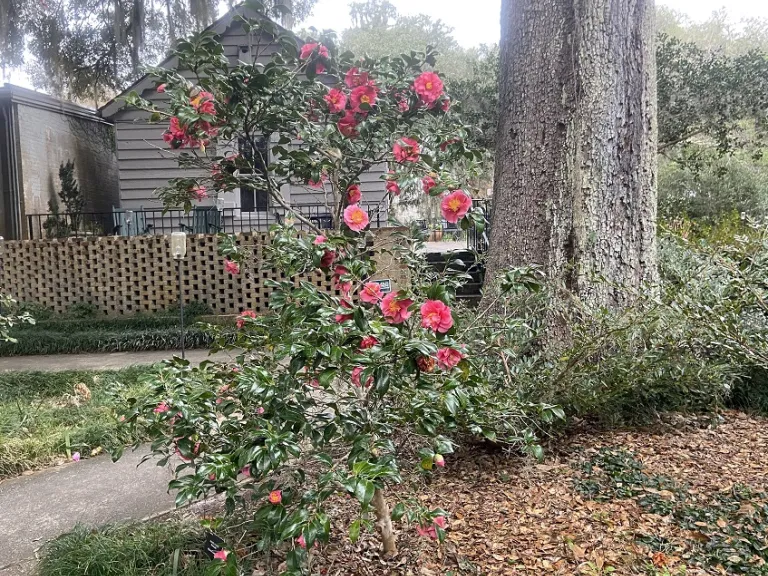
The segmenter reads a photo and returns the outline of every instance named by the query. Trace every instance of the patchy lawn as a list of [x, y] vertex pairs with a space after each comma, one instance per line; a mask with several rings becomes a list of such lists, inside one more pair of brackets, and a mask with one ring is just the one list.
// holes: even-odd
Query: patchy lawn
[[[349, 516], [338, 519], [332, 531], [339, 536], [314, 553], [312, 574], [327, 576], [372, 575], [450, 575], [615, 574], [663, 576], [737, 574], [768, 575], [768, 501], [764, 492], [768, 478], [768, 420], [730, 411], [718, 418], [676, 418], [673, 423], [647, 430], [582, 432], [563, 442], [558, 453], [541, 465], [482, 447], [468, 447], [447, 460], [448, 467], [439, 476], [414, 478], [397, 496], [419, 498], [427, 504], [444, 508], [450, 515], [445, 546], [417, 535], [414, 528], [398, 524], [400, 553], [394, 558], [381, 558], [375, 536], [366, 532], [355, 545], [345, 538], [355, 507], [351, 501], [338, 504]], [[180, 574], [198, 572], [194, 542], [186, 542], [179, 558]], [[245, 555], [247, 539], [233, 530], [226, 537]], [[243, 559], [256, 576], [265, 574], [255, 557]], [[69, 575], [92, 574], [71, 564]], [[83, 547], [82, 534], [77, 538], [77, 548]], [[68, 547], [58, 545], [59, 554]], [[281, 562], [277, 553], [274, 566]]]
[[0, 480], [30, 470], [66, 461], [75, 452], [79, 452], [84, 458], [99, 453], [108, 445], [120, 441], [115, 409], [129, 397], [144, 390], [143, 377], [153, 369], [149, 367], [136, 367], [115, 371], [9, 372], [0, 374]]

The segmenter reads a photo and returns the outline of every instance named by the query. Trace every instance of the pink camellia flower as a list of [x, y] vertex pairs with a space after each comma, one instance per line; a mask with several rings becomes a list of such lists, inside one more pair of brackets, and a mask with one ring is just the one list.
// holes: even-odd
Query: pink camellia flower
[[360, 232], [368, 226], [369, 222], [369, 217], [367, 213], [357, 205], [353, 204], [346, 207], [343, 213], [343, 218], [346, 225], [354, 232]]
[[196, 186], [191, 189], [192, 194], [196, 200], [201, 201], [208, 197], [207, 190], [205, 186]]
[[435, 179], [430, 176], [426, 176], [422, 179], [422, 183], [424, 192], [428, 194], [431, 190], [433, 188], [437, 185], [436, 184]]
[[336, 257], [336, 253], [331, 250], [326, 250], [323, 255], [320, 262], [320, 266], [324, 268], [329, 268], [333, 263]]
[[297, 543], [300, 548], [306, 549], [306, 542], [304, 537], [302, 533], [296, 540]]
[[346, 85], [350, 88], [355, 88], [364, 85], [368, 84], [370, 81], [369, 76], [367, 72], [362, 72], [356, 67], [354, 67], [349, 69], [345, 75], [345, 81]]
[[437, 351], [437, 365], [443, 370], [450, 370], [456, 366], [462, 360], [463, 356], [461, 352], [452, 348], [443, 348]]
[[436, 466], [441, 467], [445, 467], [445, 461], [444, 457], [440, 454], [436, 454], [433, 459]]
[[[358, 387], [362, 386], [361, 380], [361, 376], [364, 370], [363, 367], [358, 366], [353, 369], [351, 373], [351, 380], [354, 386]], [[365, 387], [370, 387], [373, 382], [373, 377], [370, 375], [365, 384]]]
[[258, 415], [260, 415], [264, 414], [265, 410], [263, 407], [259, 407], [256, 411]]
[[347, 100], [346, 94], [341, 89], [331, 89], [328, 94], [324, 96], [324, 101], [328, 104], [329, 112], [334, 113], [340, 113], [344, 111]]
[[240, 470], [241, 474], [242, 474], [247, 477], [250, 477], [251, 473], [251, 470], [250, 465], [247, 465]]
[[317, 235], [312, 243], [316, 246], [318, 246], [322, 244], [327, 241], [327, 237], [323, 235]]
[[428, 300], [420, 307], [420, 312], [422, 317], [421, 326], [439, 333], [446, 333], [453, 325], [453, 320], [450, 308], [441, 301], [437, 300]]
[[360, 298], [363, 302], [371, 304], [377, 304], [383, 297], [381, 286], [378, 282], [367, 282], [360, 291]]
[[421, 536], [425, 536], [430, 538], [434, 540], [438, 539], [437, 531], [437, 527], [444, 529], [447, 524], [445, 518], [442, 516], [438, 516], [433, 519], [433, 524], [427, 527], [421, 525], [417, 527], [417, 533]]
[[197, 96], [190, 101], [190, 102], [198, 114], [215, 115], [215, 101], [212, 93], [205, 91], [201, 91]]
[[385, 187], [387, 191], [395, 196], [399, 196], [401, 191], [398, 183], [394, 180], [388, 180]]
[[365, 336], [361, 341], [359, 348], [361, 350], [363, 350], [371, 348], [379, 343], [376, 337], [372, 336]]
[[420, 150], [419, 144], [415, 139], [404, 137], [396, 141], [393, 147], [393, 154], [396, 161], [400, 163], [407, 162], [418, 162]]
[[383, 314], [391, 324], [400, 324], [409, 318], [412, 313], [408, 308], [413, 304], [413, 300], [406, 298], [398, 300], [396, 292], [391, 292], [382, 299], [380, 306]]
[[439, 145], [440, 150], [444, 152], [450, 145], [457, 143], [461, 141], [459, 138], [450, 138]]
[[448, 112], [451, 106], [451, 102], [450, 99], [446, 99], [442, 101], [441, 106], [441, 110], [444, 112]]
[[[301, 47], [300, 54], [300, 59], [304, 60], [309, 58], [314, 51], [318, 47], [319, 43], [306, 43]], [[326, 52], [327, 54], [327, 49]]]
[[246, 323], [246, 319], [251, 318], [256, 318], [256, 313], [251, 310], [246, 310], [240, 314], [236, 321], [236, 325], [238, 329], [242, 329]]
[[[366, 114], [375, 103], [377, 98], [378, 92], [375, 86], [369, 84], [359, 86], [353, 89], [350, 96], [351, 106], [354, 111]], [[360, 107], [362, 106], [367, 106], [367, 108]]]
[[213, 557], [217, 560], [226, 561], [229, 554], [230, 553], [226, 550], [222, 549], [214, 553]]
[[400, 112], [407, 112], [410, 108], [409, 104], [408, 99], [400, 97], [402, 98], [398, 98], [398, 108]]
[[347, 199], [349, 204], [356, 204], [362, 199], [362, 195], [359, 184], [352, 184], [347, 189]]
[[170, 410], [169, 406], [165, 401], [161, 402], [154, 408], [153, 412], [157, 414], [166, 412]]
[[446, 221], [450, 223], [456, 223], [467, 214], [472, 205], [472, 200], [463, 190], [457, 190], [444, 196], [441, 202], [441, 212]]
[[418, 95], [421, 101], [426, 104], [432, 104], [443, 94], [443, 83], [439, 76], [435, 73], [430, 71], [426, 71], [419, 75], [414, 81], [413, 88]]
[[236, 275], [240, 273], [240, 268], [238, 263], [228, 259], [225, 259], [225, 269], [229, 274]]
[[[354, 316], [353, 314], [347, 314], [337, 313], [335, 316], [335, 321], [338, 323], [342, 323], [349, 320], [352, 320]], [[347, 309], [347, 310], [352, 309], [352, 305], [346, 300], [342, 299], [340, 304], [342, 308]]]
[[354, 113], [350, 110], [347, 110], [345, 116], [337, 122], [337, 126], [341, 134], [349, 138], [354, 138], [358, 136], [357, 126], [359, 125]]
[[324, 64], [321, 62], [317, 62], [315, 66], [315, 70], [317, 74], [322, 74], [326, 72], [326, 68]]
[[158, 85], [156, 90], [157, 90], [158, 93], [164, 93], [166, 90], [166, 85], [167, 84], [163, 83], [159, 85]]
[[314, 388], [319, 388], [320, 386], [319, 380], [315, 378], [311, 380], [310, 379], [309, 385]]
[[336, 266], [334, 270], [334, 281], [335, 287], [339, 289], [347, 297], [352, 287], [352, 281], [341, 281], [341, 276], [348, 275], [349, 271], [346, 267], [342, 266]]
[[275, 504], [273, 505], [280, 504], [282, 501], [282, 491], [280, 490], [274, 490], [269, 493], [268, 499], [270, 503]]
[[74, 462], [78, 462], [81, 460], [81, 456], [79, 452], [74, 452], [72, 455], [72, 459]]

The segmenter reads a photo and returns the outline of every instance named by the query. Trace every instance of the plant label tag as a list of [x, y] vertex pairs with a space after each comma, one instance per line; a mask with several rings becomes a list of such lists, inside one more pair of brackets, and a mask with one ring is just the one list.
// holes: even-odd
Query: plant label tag
[[389, 279], [384, 279], [380, 280], [375, 280], [371, 281], [374, 282], [380, 285], [382, 293], [390, 293], [391, 291], [391, 280]]
[[223, 539], [211, 532], [206, 532], [206, 538], [204, 544], [203, 550], [205, 554], [209, 559], [213, 559], [215, 553], [222, 550], [225, 543]]

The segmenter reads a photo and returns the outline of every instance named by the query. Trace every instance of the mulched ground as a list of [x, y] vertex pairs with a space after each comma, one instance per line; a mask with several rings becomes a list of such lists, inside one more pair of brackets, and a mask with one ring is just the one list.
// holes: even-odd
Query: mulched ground
[[[720, 566], [698, 567], [686, 565], [692, 532], [683, 530], [668, 517], [649, 513], [631, 499], [601, 502], [590, 500], [575, 488], [579, 477], [578, 464], [592, 458], [601, 447], [631, 451], [645, 466], [645, 472], [667, 476], [687, 488], [693, 498], [707, 498], [741, 484], [765, 492], [768, 479], [768, 419], [728, 411], [717, 418], [678, 418], [652, 429], [602, 432], [584, 431], [569, 437], [543, 465], [481, 447], [467, 448], [447, 459], [447, 468], [430, 481], [416, 479], [407, 491], [429, 506], [439, 506], [450, 513], [446, 542], [442, 547], [416, 534], [414, 529], [399, 524], [399, 554], [393, 558], [381, 558], [374, 535], [365, 535], [354, 545], [344, 538], [325, 546], [314, 562], [314, 573], [329, 575], [452, 575], [609, 574], [696, 575], [729, 573]], [[644, 537], [661, 537], [670, 543], [666, 554], [654, 556], [653, 551], [639, 542]], [[333, 532], [345, 534], [347, 525], [340, 521]]]

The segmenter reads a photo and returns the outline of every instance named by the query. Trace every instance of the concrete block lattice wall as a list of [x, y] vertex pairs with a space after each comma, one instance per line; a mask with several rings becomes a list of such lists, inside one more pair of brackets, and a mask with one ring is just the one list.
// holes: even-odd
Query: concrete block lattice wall
[[[10, 295], [21, 302], [36, 302], [62, 315], [75, 303], [90, 303], [105, 315], [129, 315], [164, 311], [178, 302], [177, 268], [170, 252], [170, 236], [148, 236], [130, 237], [102, 237], [15, 241], [0, 242], [0, 293]], [[264, 285], [266, 279], [281, 280], [286, 278], [281, 272], [269, 268], [254, 269], [233, 277], [225, 271], [223, 258], [218, 254], [218, 238], [211, 235], [188, 236], [187, 256], [184, 262], [183, 294], [186, 303], [197, 301], [207, 304], [215, 314], [235, 314], [245, 310], [253, 310], [259, 313], [267, 311], [270, 288]], [[267, 233], [237, 234], [237, 244], [249, 246], [257, 263], [261, 260], [263, 247], [269, 240]], [[312, 283], [325, 291], [334, 292], [331, 277], [319, 270], [301, 279]], [[392, 278], [394, 287], [404, 280], [404, 272], [389, 258], [382, 266], [382, 277]], [[377, 231], [376, 243], [392, 244], [392, 228]]]

